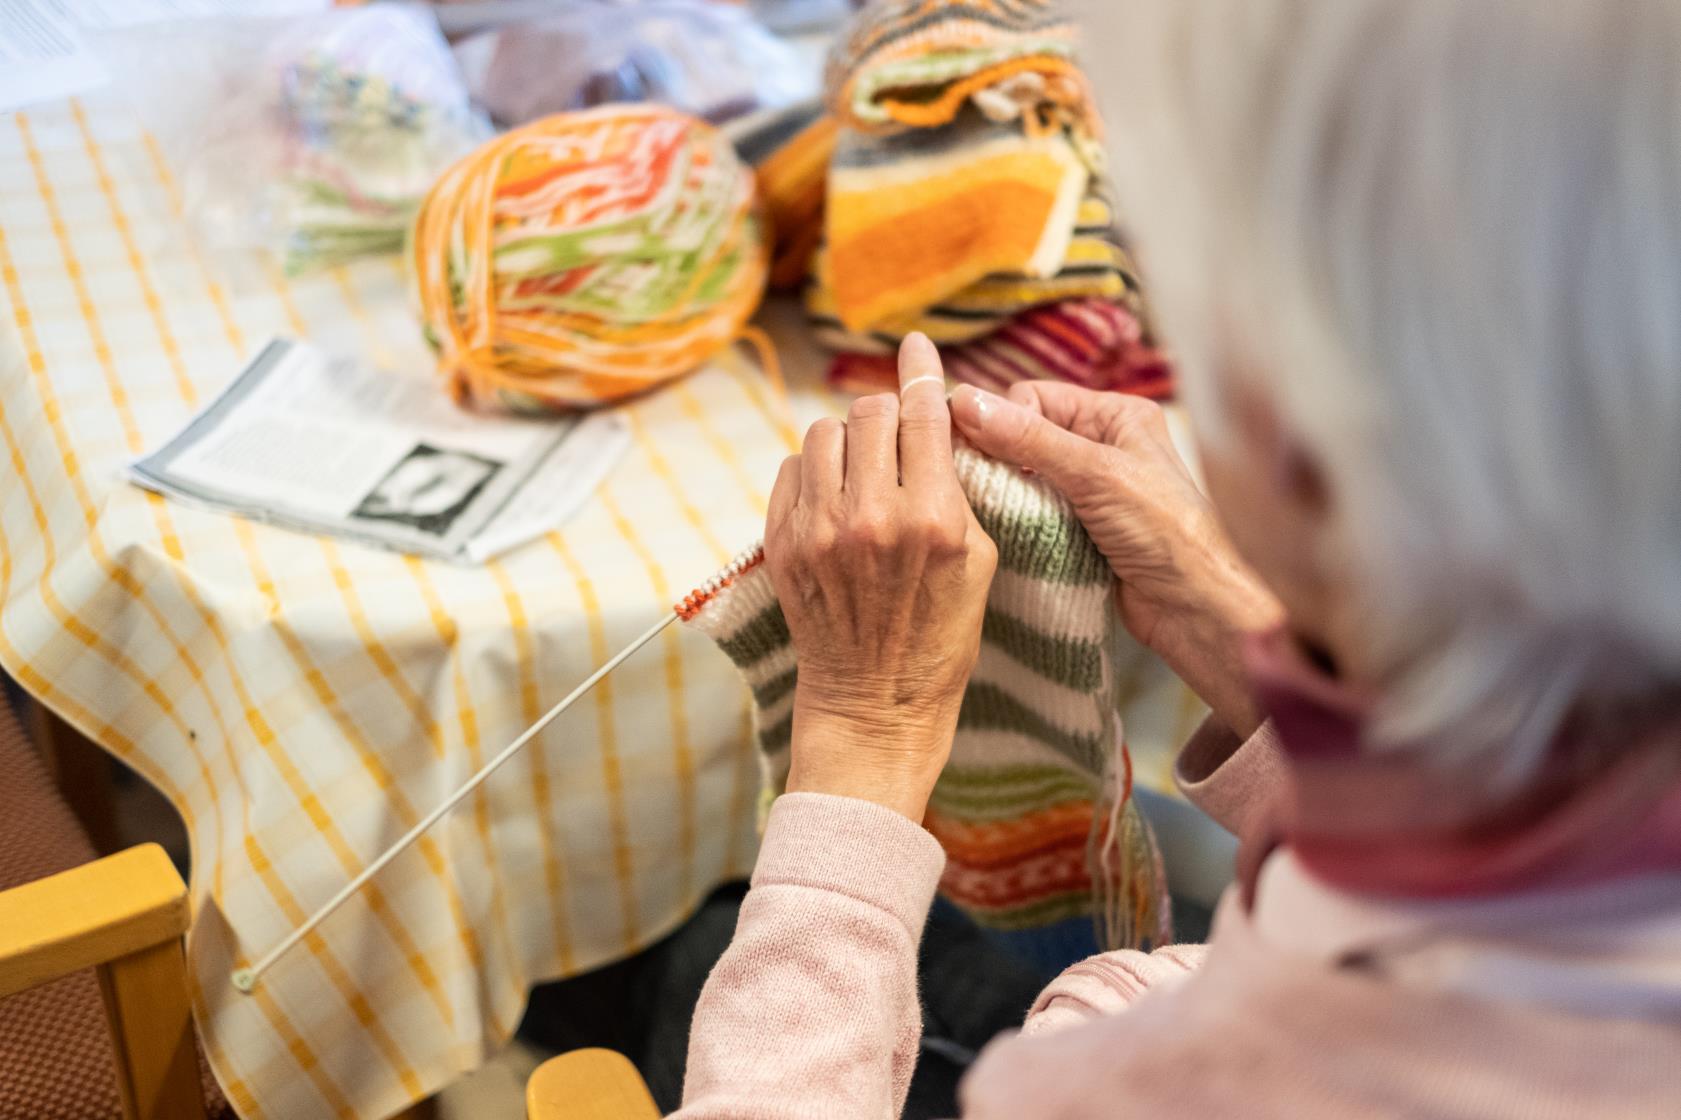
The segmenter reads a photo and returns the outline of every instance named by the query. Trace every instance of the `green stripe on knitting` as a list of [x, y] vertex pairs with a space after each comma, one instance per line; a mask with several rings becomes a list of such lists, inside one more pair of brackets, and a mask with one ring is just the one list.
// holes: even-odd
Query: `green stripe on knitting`
[[936, 794], [930, 799], [929, 806], [946, 819], [961, 824], [975, 826], [1001, 822], [1017, 821], [1031, 814], [1066, 805], [1094, 803], [1090, 792], [1069, 788], [1063, 788], [1025, 798], [1003, 800], [991, 805], [983, 803], [954, 803]]
[[779, 604], [774, 603], [745, 623], [733, 634], [717, 641], [718, 646], [738, 668], [745, 670], [766, 656], [790, 644], [791, 637]]
[[1009, 806], [1028, 811], [1070, 801], [1095, 801], [1100, 793], [1100, 783], [1095, 777], [1063, 767], [1044, 765], [1020, 765], [983, 769], [949, 766], [941, 773], [931, 800], [939, 808], [956, 810], [955, 816], [970, 812], [990, 812]]
[[1090, 693], [1099, 689], [1102, 683], [1102, 648], [1097, 641], [1055, 637], [1005, 613], [988, 610], [984, 616], [983, 639], [992, 643], [1012, 659], [1045, 677], [1072, 690]]
[[[1094, 640], [1055, 637], [1009, 615], [989, 609], [984, 618], [983, 637], [1014, 660], [1050, 680], [1075, 691], [1095, 692], [1102, 684], [1102, 647]], [[791, 640], [779, 607], [774, 604], [717, 644], [738, 667], [747, 669], [767, 655], [786, 647]], [[754, 689], [755, 700], [762, 708], [773, 704], [793, 687], [793, 669]]]
[[991, 508], [987, 503], [981, 502], [972, 505], [978, 523], [998, 547], [998, 565], [1006, 570], [1046, 582], [1084, 586], [1108, 582], [1110, 575], [1107, 562], [1093, 545], [1076, 519], [1054, 511], [1041, 514], [1017, 513]]
[[1019, 803], [1033, 801], [1048, 805], [1073, 800], [1091, 801], [1097, 797], [1097, 783], [1081, 775], [1069, 772], [1036, 783], [1002, 786], [995, 789], [980, 791], [949, 787], [943, 781], [934, 791], [935, 800], [956, 805], [989, 806], [1007, 802]]
[[1003, 931], [1015, 931], [1039, 928], [1071, 918], [1091, 915], [1094, 904], [1090, 892], [1083, 890], [1058, 894], [1021, 907], [1008, 906], [991, 909], [964, 904], [963, 909], [972, 920], [983, 927]]
[[959, 730], [993, 730], [1009, 732], [1040, 741], [1093, 772], [1101, 772], [1103, 759], [1101, 744], [1097, 736], [1076, 734], [1055, 725], [1025, 704], [1011, 696], [998, 686], [986, 683], [971, 683], [965, 693], [958, 721]]
[[944, 774], [932, 794], [929, 806], [948, 817], [968, 824], [1019, 818], [1060, 805], [1095, 802], [1098, 792], [1095, 782], [1072, 773], [1064, 772], [1038, 783], [1008, 786], [984, 792], [947, 788]]
[[770, 708], [793, 691], [797, 683], [797, 666], [751, 689], [755, 704], [761, 710]]
[[761, 728], [759, 735], [761, 749], [767, 752], [774, 752], [790, 745], [793, 717], [791, 710], [785, 717], [768, 727]]
[[1032, 784], [1068, 776], [1071, 772], [1064, 767], [1038, 763], [1027, 763], [992, 767], [949, 766], [941, 773], [940, 782], [942, 786], [967, 792], [984, 792], [1012, 786]]

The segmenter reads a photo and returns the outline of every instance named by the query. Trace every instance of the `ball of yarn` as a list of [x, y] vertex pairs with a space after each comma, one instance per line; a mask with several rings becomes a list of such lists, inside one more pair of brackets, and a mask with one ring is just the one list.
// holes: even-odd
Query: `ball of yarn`
[[429, 192], [416, 217], [407, 256], [426, 332], [456, 399], [523, 410], [588, 408], [632, 395], [697, 368], [735, 338], [761, 300], [768, 266], [768, 237], [756, 209], [753, 179], [722, 134], [698, 119], [653, 105], [615, 105], [546, 117], [503, 134], [450, 168]]

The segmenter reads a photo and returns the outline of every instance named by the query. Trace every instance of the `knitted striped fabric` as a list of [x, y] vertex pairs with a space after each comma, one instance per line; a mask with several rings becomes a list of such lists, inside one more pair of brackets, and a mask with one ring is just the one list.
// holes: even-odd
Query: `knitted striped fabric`
[[742, 160], [754, 170], [759, 192], [774, 240], [769, 285], [778, 290], [797, 289], [804, 283], [812, 259], [823, 237], [828, 167], [837, 142], [838, 126], [815, 101], [783, 110], [756, 115], [723, 126]]
[[[956, 455], [959, 478], [981, 525], [998, 546], [999, 567], [988, 597], [980, 656], [964, 697], [951, 757], [935, 788], [924, 823], [949, 856], [941, 891], [982, 925], [1000, 931], [1030, 930], [1088, 915], [1096, 922], [1099, 942], [1111, 946], [1161, 944], [1171, 932], [1164, 876], [1153, 838], [1130, 795], [1131, 774], [1117, 714], [1115, 655], [1125, 637], [1117, 625], [1109, 568], [1063, 499], [1041, 482], [965, 448]], [[769, 793], [780, 791], [788, 776], [797, 658], [767, 571], [756, 561], [692, 595], [678, 609], [685, 622], [711, 637], [742, 673], [751, 690]]]
[[950, 122], [970, 101], [996, 119], [1048, 114], [1087, 131], [1096, 131], [1089, 84], [1074, 62], [1077, 27], [1053, 0], [870, 0], [855, 17], [847, 35], [830, 55], [825, 77], [826, 96], [831, 112], [843, 126], [871, 133], [934, 127]]
[[1012, 123], [996, 123], [968, 110], [943, 127], [880, 137], [842, 129], [830, 164], [825, 231], [828, 273], [836, 314], [853, 331], [914, 315], [993, 273], [1012, 273], [1043, 280], [1056, 275], [1066, 255], [1090, 172], [1076, 148], [1061, 131], [1030, 133]]
[[818, 251], [804, 301], [818, 341], [834, 350], [857, 353], [893, 353], [904, 336], [920, 330], [942, 347], [977, 339], [997, 330], [1021, 311], [1065, 300], [1100, 299], [1121, 305], [1149, 329], [1138, 273], [1116, 230], [1113, 211], [1101, 182], [1094, 179], [1076, 213], [1076, 224], [1060, 270], [1049, 279], [1002, 272], [984, 278], [926, 308], [878, 323], [866, 332], [849, 331], [841, 322], [833, 290], [831, 262], [827, 246]]
[[[947, 379], [1001, 393], [1020, 380], [1058, 380], [1101, 390], [1120, 391], [1159, 400], [1174, 396], [1175, 382], [1172, 367], [1165, 354], [1144, 342], [1142, 326], [1126, 308], [1101, 300], [1090, 299], [1065, 302], [1028, 310], [985, 338], [941, 349]], [[897, 386], [897, 360], [892, 354], [843, 353], [835, 355], [827, 374], [830, 385], [854, 393], [893, 391]]]

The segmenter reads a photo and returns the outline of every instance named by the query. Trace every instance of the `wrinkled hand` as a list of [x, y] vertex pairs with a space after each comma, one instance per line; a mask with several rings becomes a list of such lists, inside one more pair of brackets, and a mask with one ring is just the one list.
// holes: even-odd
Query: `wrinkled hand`
[[765, 542], [766, 563], [788, 624], [800, 667], [794, 705], [790, 791], [824, 792], [872, 800], [921, 821], [931, 789], [949, 754], [962, 694], [978, 654], [984, 605], [996, 562], [996, 548], [976, 522], [954, 472], [950, 420], [938, 354], [925, 336], [912, 335], [900, 350], [900, 393], [860, 398], [845, 421], [823, 420], [811, 426], [802, 453], [785, 461], [771, 496]]
[[1278, 624], [1282, 607], [1237, 554], [1218, 524], [1217, 515], [1173, 446], [1162, 408], [1141, 398], [1049, 381], [1013, 385], [1007, 399], [964, 385], [952, 399], [956, 425], [977, 448], [997, 458], [1035, 471], [1067, 497], [1116, 575], [1119, 613], [1129, 632], [1167, 662], [1238, 734], [1249, 735], [1261, 722], [1243, 680], [1239, 654], [1242, 634]]

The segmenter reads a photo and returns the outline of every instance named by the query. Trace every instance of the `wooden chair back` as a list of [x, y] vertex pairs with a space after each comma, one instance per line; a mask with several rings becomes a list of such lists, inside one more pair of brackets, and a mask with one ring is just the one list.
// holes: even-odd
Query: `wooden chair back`
[[584, 1049], [563, 1054], [544, 1062], [527, 1081], [527, 1120], [658, 1120], [660, 1113], [640, 1074], [628, 1059], [613, 1051], [602, 1049]]
[[117, 1061], [118, 1086], [125, 1120], [202, 1120], [205, 1115], [194, 1040], [182, 939], [189, 924], [187, 888], [163, 849], [155, 844], [145, 844], [0, 893], [0, 999], [91, 967], [97, 972]]

